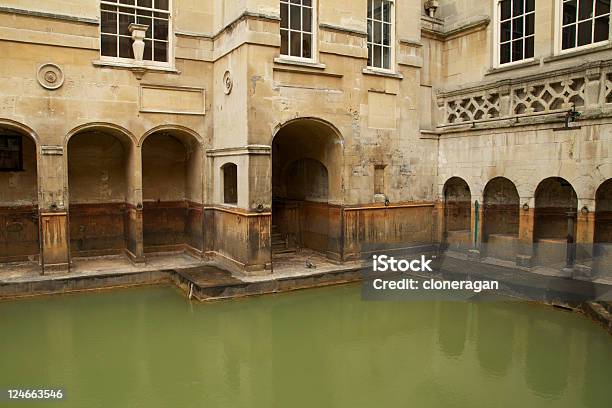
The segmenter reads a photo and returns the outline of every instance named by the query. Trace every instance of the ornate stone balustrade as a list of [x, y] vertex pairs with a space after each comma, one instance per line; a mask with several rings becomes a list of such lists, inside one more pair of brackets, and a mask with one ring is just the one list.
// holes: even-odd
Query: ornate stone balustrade
[[525, 117], [545, 115], [566, 112], [574, 107], [584, 113], [595, 113], [600, 114], [604, 111], [612, 114], [612, 60], [586, 64], [570, 69], [542, 72], [526, 77], [508, 79], [445, 92], [440, 90], [437, 95], [438, 108], [437, 127], [442, 128], [470, 125], [475, 127], [488, 122], [520, 120]]

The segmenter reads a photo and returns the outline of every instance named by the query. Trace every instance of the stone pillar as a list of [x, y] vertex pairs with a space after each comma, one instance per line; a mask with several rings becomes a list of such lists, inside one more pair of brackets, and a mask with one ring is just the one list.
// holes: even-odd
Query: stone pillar
[[43, 146], [40, 151], [39, 168], [39, 185], [40, 197], [39, 201], [40, 221], [41, 260], [43, 274], [57, 272], [69, 272], [70, 260], [70, 248], [69, 227], [67, 203], [67, 172], [65, 167], [64, 150], [62, 146]]
[[592, 276], [592, 267], [594, 252], [595, 220], [595, 201], [591, 200], [579, 199], [578, 211], [576, 219], [576, 234], [575, 238], [576, 248], [576, 263], [574, 267], [573, 276], [581, 278], [590, 279]]
[[433, 233], [433, 243], [438, 244], [444, 243], [444, 228], [445, 230], [444, 217], [445, 211], [443, 199], [440, 199], [435, 202], [433, 213], [434, 220]]
[[136, 263], [140, 263], [144, 262], [143, 213], [142, 166], [141, 146], [132, 146], [128, 154], [128, 161], [126, 166], [128, 187], [126, 208], [127, 244], [126, 252], [131, 261]]
[[586, 107], [595, 107], [600, 105], [600, 87], [603, 85], [605, 89], [605, 79], [602, 75], [602, 71], [600, 67], [596, 67], [594, 68], [587, 69], [586, 74], [586, 81], [584, 94], [585, 96], [585, 103]]
[[473, 247], [470, 249], [468, 249], [468, 257], [471, 259], [476, 260], [481, 257], [482, 228], [483, 214], [482, 200], [478, 197], [477, 196], [471, 204], [470, 241]]
[[533, 263], [534, 249], [534, 237], [535, 217], [534, 198], [521, 198], [521, 206], [519, 216], [519, 248], [516, 262], [518, 266], [527, 267], [531, 267]]

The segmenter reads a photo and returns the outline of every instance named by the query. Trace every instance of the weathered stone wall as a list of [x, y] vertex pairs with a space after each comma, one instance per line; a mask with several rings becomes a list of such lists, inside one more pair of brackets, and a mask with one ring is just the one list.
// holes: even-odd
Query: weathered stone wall
[[[394, 61], [389, 73], [367, 69], [366, 1], [319, 0], [317, 8], [315, 59], [309, 63], [280, 57], [279, 0], [206, 1], [174, 0], [171, 41], [173, 60], [161, 69], [109, 63], [99, 56], [99, 1], [52, 1], [2, 0], [0, 10], [0, 127], [24, 134], [26, 172], [0, 174], [0, 202], [7, 225], [1, 256], [36, 256], [38, 213], [45, 222], [39, 232], [46, 264], [68, 264], [68, 247], [76, 254], [127, 251], [133, 261], [142, 261], [145, 250], [188, 249], [252, 271], [270, 266], [271, 258], [270, 234], [278, 170], [304, 159], [318, 160], [328, 171], [327, 199], [322, 198], [323, 185], [304, 198], [298, 220], [313, 220], [300, 230], [301, 241], [341, 261], [381, 248], [403, 248], [441, 241], [445, 225], [449, 240], [470, 246], [472, 239], [482, 240], [483, 198], [485, 185], [495, 177], [507, 177], [517, 188], [520, 202], [497, 204], [513, 218], [511, 229], [497, 225], [487, 231], [515, 235], [516, 207], [520, 204], [518, 240], [530, 244], [536, 235], [535, 189], [546, 177], [563, 177], [577, 193], [577, 241], [591, 243], [595, 229], [595, 190], [612, 175], [612, 163], [608, 151], [612, 139], [609, 48], [562, 56], [554, 54], [553, 1], [537, 1], [535, 61], [501, 70], [494, 62], [493, 1], [483, 0], [442, 1], [435, 17], [426, 17], [422, 1], [395, 0]], [[539, 112], [520, 90], [555, 81], [559, 100]], [[444, 208], [444, 184], [453, 176], [466, 180], [471, 194], [457, 206]], [[37, 69], [45, 63], [57, 64], [65, 79], [62, 87], [52, 91], [38, 84]], [[237, 204], [223, 202], [222, 167], [229, 162], [237, 165]], [[565, 111], [576, 101], [583, 115], [575, 129], [562, 131]], [[288, 149], [275, 153], [274, 144], [279, 134], [288, 140]], [[473, 111], [450, 103], [464, 100], [480, 105]], [[16, 237], [27, 244], [21, 250], [5, 246]], [[444, 215], [455, 212], [460, 215], [444, 222]]]

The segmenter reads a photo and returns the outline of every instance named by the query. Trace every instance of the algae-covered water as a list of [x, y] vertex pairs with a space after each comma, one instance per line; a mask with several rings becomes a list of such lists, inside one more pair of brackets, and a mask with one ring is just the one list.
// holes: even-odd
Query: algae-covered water
[[10, 402], [0, 396], [0, 406], [121, 407], [280, 407], [284, 408], [431, 407], [513, 407], [612, 407], [612, 338], [603, 330], [581, 316], [540, 306], [515, 302], [503, 303], [363, 302], [359, 285], [328, 288], [208, 304], [191, 303], [172, 287], [152, 287], [22, 300], [0, 303], [0, 388], [64, 388], [66, 400], [59, 402]]

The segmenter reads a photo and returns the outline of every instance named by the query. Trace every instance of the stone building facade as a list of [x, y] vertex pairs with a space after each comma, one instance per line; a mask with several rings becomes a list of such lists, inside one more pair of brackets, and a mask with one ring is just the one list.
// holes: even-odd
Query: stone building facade
[[380, 250], [390, 251], [444, 245], [526, 265], [555, 264], [565, 259], [568, 225], [574, 225], [578, 262], [591, 265], [595, 242], [611, 242], [612, 186], [612, 54], [609, 1], [585, 1], [572, 11], [563, 0], [459, 0], [455, 1], [367, 0], [352, 1], [328, 0], [59, 0], [53, 1], [1, 0], [0, 11], [0, 262], [38, 262], [44, 271], [66, 270], [77, 257], [124, 254], [138, 264], [154, 252], [182, 251], [252, 273], [271, 271], [275, 252], [305, 247], [340, 262], [362, 258]]

